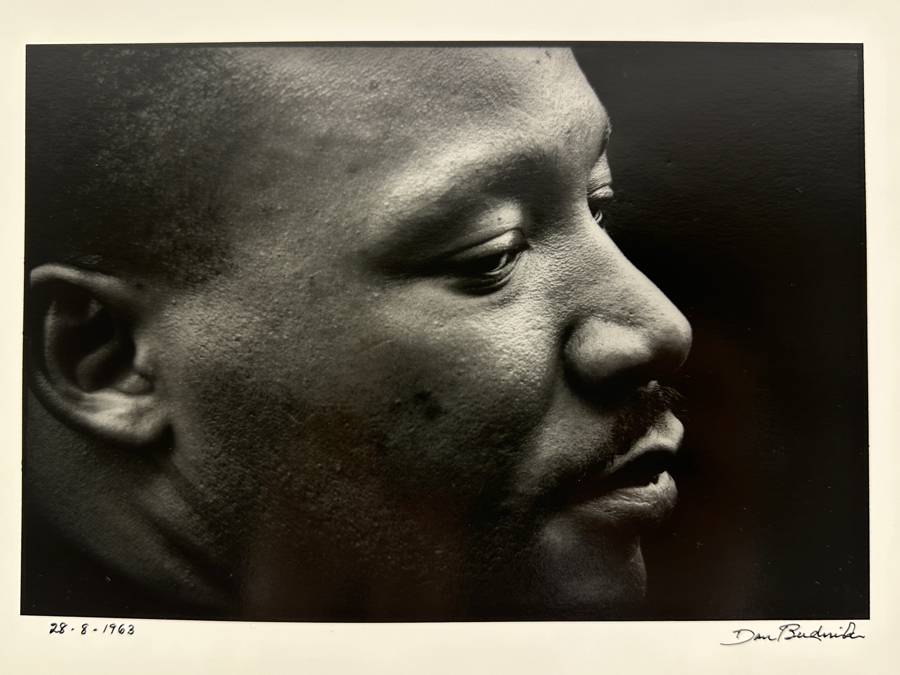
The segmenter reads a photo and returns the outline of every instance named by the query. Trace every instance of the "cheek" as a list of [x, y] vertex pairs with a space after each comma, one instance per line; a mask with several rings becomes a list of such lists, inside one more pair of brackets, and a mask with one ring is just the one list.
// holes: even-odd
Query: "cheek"
[[335, 458], [357, 446], [371, 449], [370, 473], [397, 496], [410, 497], [440, 489], [468, 506], [489, 487], [501, 489], [516, 463], [522, 461], [536, 428], [546, 416], [559, 378], [556, 337], [546, 313], [524, 303], [497, 308], [473, 299], [441, 293], [418, 293], [418, 287], [355, 293], [353, 302], [323, 298], [314, 312], [288, 308], [259, 323], [238, 356], [225, 358], [224, 367], [245, 369], [245, 376], [231, 379], [256, 384], [284, 402], [278, 418], [266, 423], [270, 427], [292, 427], [309, 447]]
[[432, 312], [418, 312], [414, 317], [394, 311], [371, 323], [374, 347], [350, 354], [340, 383], [333, 391], [341, 391], [365, 426], [374, 432], [385, 479], [391, 487], [406, 494], [421, 491], [443, 490], [469, 506], [507, 489], [514, 467], [529, 454], [535, 431], [548, 412], [557, 377], [552, 334], [515, 316], [505, 321], [478, 317], [433, 318]]
[[181, 458], [200, 478], [222, 463], [248, 479], [238, 481], [254, 502], [265, 502], [266, 488], [297, 498], [292, 510], [335, 515], [373, 509], [376, 503], [411, 505], [439, 501], [455, 512], [487, 512], [506, 497], [517, 469], [536, 453], [536, 431], [546, 418], [559, 379], [557, 339], [544, 312], [527, 305], [485, 308], [469, 298], [447, 299], [446, 294], [420, 299], [413, 293], [358, 293], [353, 303], [337, 297], [325, 298], [313, 309], [290, 302], [286, 293], [272, 293], [269, 304], [247, 303], [245, 291], [239, 304], [206, 317], [196, 310], [173, 319], [182, 344], [193, 344], [177, 367], [180, 424], [198, 450]]

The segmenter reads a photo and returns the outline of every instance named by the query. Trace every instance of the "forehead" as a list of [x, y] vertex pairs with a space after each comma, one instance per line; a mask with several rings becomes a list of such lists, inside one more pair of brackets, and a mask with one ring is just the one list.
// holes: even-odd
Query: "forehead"
[[534, 110], [542, 107], [556, 110], [578, 103], [589, 108], [596, 103], [570, 51], [563, 49], [506, 48], [383, 48], [333, 47], [319, 48], [247, 50], [238, 54], [237, 60], [250, 72], [264, 75], [262, 84], [282, 107], [282, 114], [307, 116], [306, 122], [324, 115], [329, 120], [317, 119], [308, 134], [352, 121], [357, 128], [376, 126], [383, 129], [396, 125], [397, 120], [417, 125], [454, 122], [460, 114], [470, 117], [498, 110], [520, 107]]
[[575, 165], [588, 172], [609, 129], [606, 114], [568, 50], [521, 48], [346, 48], [270, 49], [241, 51], [237, 57], [245, 73], [253, 73], [266, 126], [238, 174], [234, 193], [241, 192], [240, 208], [246, 217], [289, 211], [346, 223], [362, 210], [373, 217], [375, 205], [390, 203], [392, 214], [412, 210], [454, 192], [477, 192], [485, 182], [506, 178], [524, 167]]

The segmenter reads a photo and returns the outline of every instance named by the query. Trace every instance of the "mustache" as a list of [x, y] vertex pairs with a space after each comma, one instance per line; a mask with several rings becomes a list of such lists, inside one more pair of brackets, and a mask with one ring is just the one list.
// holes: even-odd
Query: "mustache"
[[553, 480], [553, 484], [537, 501], [536, 508], [546, 514], [552, 513], [566, 501], [577, 485], [586, 478], [604, 471], [615, 458], [627, 454], [636, 443], [648, 434], [667, 412], [679, 413], [683, 407], [684, 397], [674, 389], [654, 383], [619, 392], [614, 402], [607, 397], [604, 407], [613, 416], [607, 438], [603, 445], [601, 459], [595, 452], [585, 456], [581, 462], [566, 469]]
[[615, 455], [624, 454], [654, 426], [660, 416], [670, 411], [678, 413], [683, 406], [684, 397], [673, 388], [655, 383], [630, 390], [620, 399], [616, 417], [610, 433], [610, 443]]
[[[521, 587], [522, 593], [527, 593], [528, 580], [532, 578], [534, 561], [531, 557], [539, 522], [554, 515], [565, 504], [582, 481], [604, 471], [615, 458], [626, 454], [669, 412], [681, 414], [686, 399], [674, 389], [654, 382], [643, 386], [622, 387], [601, 402], [595, 399], [594, 403], [610, 416], [610, 426], [601, 448], [592, 450], [582, 447], [583, 457], [578, 461], [553, 471], [528, 504], [504, 504], [502, 517], [485, 517], [489, 513], [495, 513], [491, 507], [477, 510], [472, 519], [473, 523], [488, 526], [481, 530], [476, 527], [476, 550], [493, 551], [498, 540], [505, 541], [510, 549], [518, 552], [508, 559], [498, 556], [485, 564], [494, 571], [484, 577], [492, 579], [492, 586], [507, 587], [495, 580], [502, 578], [513, 588]], [[481, 590], [489, 596], [494, 591], [486, 586]], [[496, 526], [497, 521], [505, 524], [501, 528]], [[486, 581], [473, 580], [476, 585]], [[503, 599], [493, 598], [502, 605]]]

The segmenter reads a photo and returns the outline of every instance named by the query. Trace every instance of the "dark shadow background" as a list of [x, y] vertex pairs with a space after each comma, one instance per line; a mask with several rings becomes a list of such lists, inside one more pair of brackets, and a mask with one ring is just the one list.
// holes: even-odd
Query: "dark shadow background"
[[[676, 473], [681, 499], [674, 518], [646, 541], [651, 617], [666, 619], [868, 618], [869, 614], [868, 493], [862, 54], [861, 46], [609, 43], [576, 48], [576, 56], [611, 116], [614, 129], [608, 151], [618, 197], [603, 218], [620, 247], [685, 313], [694, 327], [694, 347], [684, 370], [670, 383], [685, 395], [686, 440]], [[23, 535], [23, 614], [59, 614], [60, 609], [94, 607], [97, 615], [160, 616], [180, 617], [141, 590], [95, 569], [76, 551], [60, 548], [39, 524], [28, 525], [29, 503]], [[116, 601], [108, 607], [97, 604], [102, 596]]]
[[603, 217], [620, 248], [683, 309], [696, 334], [689, 362], [672, 384], [686, 396], [686, 436], [677, 476], [681, 500], [675, 517], [645, 544], [653, 616], [668, 619], [861, 618], [869, 617], [865, 229], [862, 73], [862, 48], [858, 45], [792, 45], [612, 43], [575, 49], [577, 58], [611, 116], [613, 131], [608, 152], [618, 199]]

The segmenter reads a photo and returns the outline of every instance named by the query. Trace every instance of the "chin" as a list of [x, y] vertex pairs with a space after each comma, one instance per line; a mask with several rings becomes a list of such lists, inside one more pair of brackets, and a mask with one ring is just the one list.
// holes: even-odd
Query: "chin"
[[470, 608], [470, 618], [485, 620], [620, 620], [645, 618], [646, 572], [639, 534], [634, 531], [586, 531], [573, 528], [570, 520], [563, 518], [546, 525], [526, 554], [482, 586]]
[[535, 550], [535, 588], [555, 619], [599, 620], [637, 618], [643, 613], [647, 584], [645, 567], [639, 535], [632, 531], [601, 530], [587, 531], [574, 527], [565, 519], [561, 519], [545, 527]]

